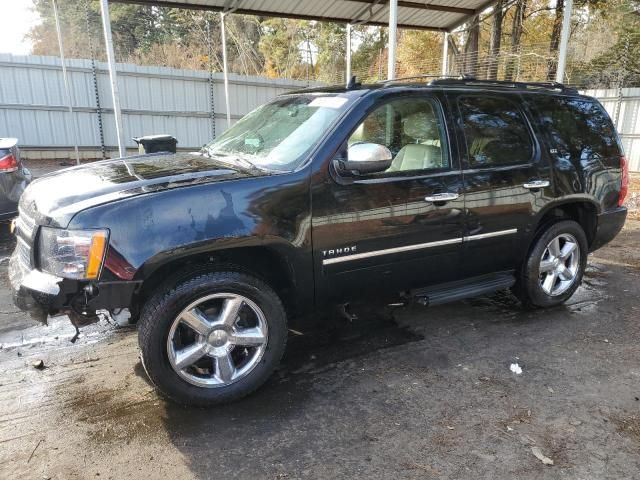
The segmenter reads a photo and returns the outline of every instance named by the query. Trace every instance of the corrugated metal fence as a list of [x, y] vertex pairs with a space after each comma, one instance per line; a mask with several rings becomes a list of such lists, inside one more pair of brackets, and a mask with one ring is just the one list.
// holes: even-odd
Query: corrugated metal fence
[[[219, 134], [227, 127], [222, 74], [203, 71], [181, 70], [162, 67], [117, 64], [125, 132], [129, 148], [136, 148], [130, 137], [163, 133], [177, 136], [180, 148], [197, 149], [213, 138], [213, 130]], [[71, 117], [66, 107], [60, 60], [56, 57], [0, 55], [0, 137], [18, 137], [25, 158], [71, 158], [74, 131]], [[116, 154], [117, 146], [107, 68], [106, 64], [97, 62], [94, 69], [90, 59], [69, 59], [67, 65], [71, 85], [75, 119], [78, 123], [80, 151], [84, 158], [100, 158], [102, 144], [106, 147], [108, 155]], [[631, 171], [640, 171], [640, 88], [589, 90], [583, 92], [599, 99], [611, 115], [621, 136]], [[254, 108], [279, 94], [308, 86], [308, 82], [245, 76], [230, 74], [230, 99], [232, 120], [237, 120]]]
[[[147, 134], [170, 134], [178, 138], [178, 148], [198, 148], [212, 139], [214, 126], [218, 134], [227, 127], [222, 74], [203, 71], [181, 70], [162, 67], [117, 64], [125, 135], [128, 142], [126, 147], [135, 148], [135, 143], [129, 138]], [[54, 57], [32, 56], [16, 56], [0, 53], [0, 137], [18, 137], [24, 157], [31, 158], [60, 158], [71, 157], [74, 140], [73, 124], [66, 106], [60, 59]], [[83, 59], [68, 59], [67, 66], [72, 92], [75, 119], [78, 123], [80, 151], [84, 158], [100, 158], [101, 144], [105, 145], [109, 156], [117, 153], [117, 145], [107, 67], [104, 63], [95, 63], [95, 83], [92, 61]], [[251, 110], [279, 94], [308, 86], [307, 82], [229, 74], [230, 100], [232, 122], [240, 118]]]

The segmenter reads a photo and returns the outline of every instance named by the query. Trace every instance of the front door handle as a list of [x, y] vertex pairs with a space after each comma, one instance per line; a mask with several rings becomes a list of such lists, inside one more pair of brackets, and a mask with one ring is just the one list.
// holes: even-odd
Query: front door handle
[[529, 189], [538, 189], [548, 187], [550, 184], [550, 182], [546, 180], [533, 180], [524, 184], [523, 183], [523, 187]]
[[430, 202], [446, 202], [455, 200], [459, 198], [459, 194], [455, 193], [437, 193], [430, 196], [425, 197], [425, 201]]

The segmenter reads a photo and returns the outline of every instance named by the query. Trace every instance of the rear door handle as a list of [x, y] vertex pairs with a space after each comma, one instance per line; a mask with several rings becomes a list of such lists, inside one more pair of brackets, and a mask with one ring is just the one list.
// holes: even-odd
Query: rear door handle
[[550, 184], [550, 182], [546, 180], [534, 180], [527, 183], [523, 184], [523, 187], [529, 189], [538, 189], [548, 187]]
[[459, 198], [459, 194], [455, 193], [438, 193], [430, 196], [425, 197], [425, 201], [430, 202], [446, 202], [455, 200]]

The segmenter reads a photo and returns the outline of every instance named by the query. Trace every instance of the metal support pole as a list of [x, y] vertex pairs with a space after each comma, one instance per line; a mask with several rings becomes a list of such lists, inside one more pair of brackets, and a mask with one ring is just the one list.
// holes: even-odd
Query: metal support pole
[[84, 4], [85, 8], [85, 16], [86, 30], [89, 42], [89, 49], [91, 53], [91, 62], [92, 78], [96, 103], [96, 108], [98, 128], [102, 159], [107, 159], [104, 134], [103, 117], [100, 98], [95, 57], [96, 55], [90, 25], [90, 19], [89, 0], [85, 0]]
[[115, 121], [116, 133], [120, 157], [126, 157], [126, 149], [123, 130], [118, 86], [115, 62], [115, 56], [113, 48], [113, 43], [109, 11], [108, 0], [100, 0], [101, 12], [107, 57], [111, 87], [113, 106]]
[[442, 70], [442, 76], [444, 76], [448, 75], [448, 66], [449, 38], [449, 34], [448, 32], [444, 32], [443, 37], [443, 47]]
[[221, 12], [220, 14], [221, 28], [222, 45], [223, 55], [223, 64], [224, 86], [225, 100], [226, 106], [227, 126], [230, 127], [231, 125], [231, 115], [229, 97], [228, 71], [227, 58], [226, 42], [225, 23], [225, 14]]
[[563, 22], [560, 42], [559, 55], [556, 76], [556, 82], [563, 83], [566, 66], [568, 43], [570, 35], [572, 11], [573, 9], [573, 0], [565, 0], [564, 9]]
[[398, 0], [390, 0], [389, 3], [388, 50], [388, 57], [387, 80], [393, 80], [396, 76], [396, 55], [397, 33]]
[[76, 162], [79, 166], [80, 162], [79, 151], [78, 147], [79, 137], [78, 125], [77, 120], [74, 115], [70, 87], [66, 67], [63, 44], [56, 0], [52, 0], [55, 21], [60, 55], [62, 67], [63, 80], [70, 119], [73, 128], [74, 136], [74, 147]]
[[349, 22], [346, 26], [346, 60], [345, 58], [346, 65], [345, 82], [348, 86], [352, 75], [351, 64], [351, 54], [352, 48], [351, 44], [352, 38], [352, 26]]
[[211, 36], [211, 23], [209, 18], [207, 18], [206, 23], [208, 58], [208, 66], [209, 74], [208, 79], [210, 103], [211, 136], [212, 140], [216, 138], [216, 130], [215, 107], [215, 89], [213, 73], [213, 48]]

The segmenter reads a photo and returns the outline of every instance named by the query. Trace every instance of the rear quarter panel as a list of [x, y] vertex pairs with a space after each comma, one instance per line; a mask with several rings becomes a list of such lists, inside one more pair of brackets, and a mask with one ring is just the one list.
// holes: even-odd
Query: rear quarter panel
[[[619, 139], [612, 122], [607, 113], [597, 100], [590, 97], [574, 95], [569, 96], [536, 94], [529, 94], [524, 97], [544, 144], [545, 153], [551, 162], [553, 187], [557, 201], [551, 204], [562, 203], [568, 201], [588, 201], [594, 205], [598, 213], [616, 208], [621, 182], [620, 155], [622, 151]], [[581, 123], [574, 123], [576, 135], [566, 135], [571, 131], [569, 127], [563, 132], [557, 127], [558, 119], [562, 117], [561, 106], [566, 104], [584, 105], [585, 113], [580, 119]], [[600, 151], [587, 141], [579, 142], [583, 139], [594, 138], [605, 145]], [[574, 140], [574, 146], [580, 144], [580, 148], [570, 148], [567, 143]]]

